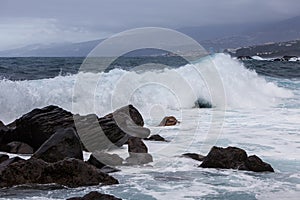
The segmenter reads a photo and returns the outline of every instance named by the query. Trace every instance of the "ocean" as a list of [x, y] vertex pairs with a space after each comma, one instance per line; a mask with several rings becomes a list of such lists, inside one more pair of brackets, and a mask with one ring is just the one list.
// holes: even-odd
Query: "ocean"
[[[97, 191], [114, 195], [123, 199], [149, 200], [156, 199], [228, 199], [233, 200], [242, 199], [246, 200], [259, 199], [299, 199], [300, 192], [300, 62], [276, 62], [263, 60], [239, 61], [224, 54], [215, 54], [190, 64], [179, 59], [170, 57], [148, 58], [131, 58], [115, 64], [116, 67], [100, 73], [87, 72], [79, 70], [84, 58], [0, 58], [0, 120], [7, 124], [35, 108], [53, 104], [74, 112], [74, 104], [84, 101], [86, 95], [74, 97], [74, 86], [78, 85], [77, 76], [84, 76], [87, 80], [80, 83], [83, 88], [89, 88], [93, 79], [98, 81], [92, 96], [93, 110], [98, 116], [102, 116], [123, 105], [132, 104], [140, 111], [145, 121], [145, 126], [151, 130], [151, 134], [159, 134], [167, 139], [170, 143], [149, 141], [145, 142], [155, 161], [144, 166], [120, 166], [121, 171], [112, 174], [121, 184], [101, 187], [97, 186], [74, 188], [64, 188], [53, 186], [27, 187], [23, 186], [0, 190], [0, 199], [64, 199], [76, 196], [82, 196], [91, 191]], [[273, 166], [275, 173], [259, 173], [243, 171], [198, 168], [200, 162], [179, 156], [184, 153], [195, 153], [206, 154], [213, 145], [224, 147], [233, 146], [245, 149], [248, 155], [257, 155]], [[214, 89], [220, 85], [211, 77], [200, 77], [196, 70], [208, 70], [215, 67], [222, 83], [222, 90], [225, 95], [220, 101], [212, 99]], [[171, 127], [157, 127], [164, 116], [174, 115], [182, 123]], [[212, 102], [213, 108], [196, 108], [194, 103], [198, 100]], [[127, 153], [127, 146], [113, 151], [126, 159]], [[142, 69], [136, 66], [150, 62], [155, 63]], [[155, 69], [156, 63], [161, 63], [170, 67]], [[79, 109], [81, 114], [88, 114], [90, 110]]]

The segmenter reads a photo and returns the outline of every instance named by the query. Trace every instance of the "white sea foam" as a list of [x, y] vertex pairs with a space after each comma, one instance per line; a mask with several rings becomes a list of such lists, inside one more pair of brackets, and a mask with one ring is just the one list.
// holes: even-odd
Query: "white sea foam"
[[[143, 73], [131, 72], [119, 69], [115, 69], [107, 73], [96, 74], [92, 73], [84, 73], [85, 81], [81, 82], [78, 90], [82, 89], [82, 95], [76, 95], [75, 102], [86, 102], [88, 105], [93, 104], [93, 112], [99, 115], [105, 114], [118, 107], [131, 103], [139, 109], [146, 118], [151, 115], [151, 112], [161, 112], [162, 116], [169, 113], [165, 110], [179, 110], [182, 108], [192, 108], [196, 99], [201, 98], [211, 100], [209, 89], [217, 87], [213, 85], [207, 86], [204, 80], [199, 76], [198, 69], [207, 70], [215, 66], [222, 80], [226, 96], [226, 103], [228, 107], [237, 108], [245, 107], [250, 108], [262, 108], [274, 106], [280, 102], [281, 98], [290, 98], [293, 94], [289, 91], [279, 87], [274, 83], [268, 82], [262, 77], [258, 76], [255, 72], [247, 69], [239, 62], [223, 54], [218, 54], [209, 59], [203, 59], [197, 63], [188, 65], [175, 69], [165, 69], [158, 71], [148, 71]], [[77, 75], [72, 75], [68, 76], [59, 76], [54, 78], [48, 79], [17, 81], [5, 80], [0, 80], [0, 103], [1, 109], [0, 120], [7, 123], [37, 107], [42, 107], [51, 104], [57, 105], [71, 111], [72, 109], [72, 97], [76, 81]], [[91, 86], [97, 80], [97, 85], [96, 90], [90, 90]], [[92, 112], [83, 110], [80, 113]], [[216, 107], [218, 102], [212, 102]], [[85, 97], [92, 96], [92, 100]]]

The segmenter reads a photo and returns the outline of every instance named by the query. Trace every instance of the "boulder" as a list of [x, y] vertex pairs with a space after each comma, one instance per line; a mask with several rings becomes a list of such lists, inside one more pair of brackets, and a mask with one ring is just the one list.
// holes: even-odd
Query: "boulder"
[[15, 141], [19, 141], [27, 144], [32, 147], [35, 151], [60, 128], [64, 128], [69, 127], [73, 125], [73, 115], [69, 112], [62, 109], [56, 106], [51, 105], [40, 109], [35, 109], [28, 113], [24, 115], [7, 126], [15, 127], [8, 131], [2, 139], [2, 143], [6, 144]]
[[84, 116], [75, 115], [56, 106], [51, 105], [40, 109], [35, 109], [6, 126], [10, 128], [5, 131], [0, 131], [0, 146], [15, 141], [17, 141], [25, 143], [32, 147], [35, 151], [59, 129], [74, 128], [86, 148], [90, 151], [108, 149], [114, 146], [120, 147], [126, 142], [131, 135], [138, 137], [145, 138], [150, 135], [150, 130], [141, 126], [144, 125], [143, 119], [138, 110], [131, 105], [125, 106], [106, 116], [99, 118], [96, 115], [92, 114]]
[[28, 144], [16, 141], [12, 142], [11, 142], [7, 144], [6, 145], [6, 152], [10, 153], [21, 154], [33, 154], [34, 152], [33, 153], [33, 148], [30, 146]]
[[108, 165], [109, 166], [115, 166], [122, 165], [123, 159], [119, 156], [116, 154], [111, 154], [103, 152], [94, 152], [90, 157], [87, 162], [88, 163], [95, 166], [96, 167], [100, 169]]
[[9, 159], [9, 156], [5, 154], [0, 154], [0, 164], [5, 161]]
[[53, 135], [34, 153], [33, 157], [36, 158], [41, 159], [47, 162], [56, 162], [60, 160], [64, 160], [66, 158], [75, 158], [81, 160], [83, 160], [83, 155], [80, 141], [74, 129], [72, 128], [68, 128], [66, 129], [60, 129]]
[[22, 160], [25, 160], [19, 157], [14, 157], [12, 158], [6, 159], [6, 160], [0, 163], [0, 178], [1, 176], [2, 171], [8, 167], [9, 165]]
[[8, 130], [7, 125], [6, 127], [2, 121], [0, 121], [0, 131], [7, 131]]
[[205, 156], [195, 153], [186, 153], [181, 155], [184, 157], [185, 157], [193, 159], [199, 161], [203, 161], [205, 157]]
[[69, 198], [66, 200], [122, 200], [119, 198], [115, 197], [111, 195], [105, 194], [100, 193], [96, 191], [93, 191], [87, 194], [82, 197], [75, 197]]
[[141, 139], [142, 138], [137, 138], [133, 137], [128, 140], [128, 148], [129, 156], [126, 160], [127, 164], [133, 165], [146, 164], [146, 163], [153, 162], [153, 158], [152, 158], [151, 154], [148, 153], [148, 149], [147, 147]]
[[166, 139], [161, 136], [157, 134], [153, 135], [152, 135], [148, 138], [143, 139], [145, 140], [156, 141], [160, 141], [167, 142], [169, 141], [165, 140]]
[[207, 100], [202, 98], [198, 98], [195, 102], [194, 104], [196, 105], [193, 107], [198, 108], [211, 108], [213, 107], [211, 103], [212, 102], [207, 101]]
[[164, 118], [160, 123], [159, 126], [172, 126], [177, 124], [178, 123], [180, 122], [173, 116], [167, 116], [165, 117]]
[[245, 165], [248, 170], [256, 172], [263, 172], [265, 171], [274, 172], [274, 170], [270, 164], [263, 162], [260, 158], [255, 155], [251, 155], [253, 156], [249, 156], [245, 162]]
[[256, 156], [250, 156], [248, 157], [246, 152], [242, 149], [235, 147], [229, 147], [225, 148], [217, 147], [214, 146], [203, 160], [202, 165], [201, 163], [200, 167], [207, 168], [212, 168], [233, 169], [245, 170], [250, 171], [261, 172], [265, 171], [274, 172], [273, 168], [268, 164], [263, 162], [261, 159]]
[[29, 184], [47, 184], [54, 183], [65, 186], [74, 188], [75, 187], [97, 185], [99, 184], [104, 185], [118, 184], [118, 181], [114, 178], [105, 173], [102, 172], [94, 166], [86, 164], [85, 162], [80, 160], [71, 158], [60, 161], [53, 163], [48, 163], [40, 159], [32, 158], [28, 160], [21, 160], [17, 162], [7, 165], [1, 172], [0, 181], [0, 187], [11, 187], [16, 185]]

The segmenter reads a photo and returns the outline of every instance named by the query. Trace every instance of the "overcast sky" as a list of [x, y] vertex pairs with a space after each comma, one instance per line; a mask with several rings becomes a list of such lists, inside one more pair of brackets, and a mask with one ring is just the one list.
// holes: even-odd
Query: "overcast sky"
[[31, 44], [46, 43], [73, 42], [79, 42], [102, 38], [106, 37], [114, 33], [131, 28], [149, 26], [155, 26], [171, 28], [176, 28], [190, 26], [198, 26], [216, 24], [225, 24], [259, 22], [276, 21], [285, 19], [299, 15], [300, 5], [299, 0], [190, 0], [83, 0], [0, 0], [0, 50], [15, 48]]

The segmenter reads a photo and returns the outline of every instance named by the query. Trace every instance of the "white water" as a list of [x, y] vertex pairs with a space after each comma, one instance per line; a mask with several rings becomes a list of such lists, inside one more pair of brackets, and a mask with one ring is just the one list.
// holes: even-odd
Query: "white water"
[[[205, 82], [199, 74], [198, 69], [203, 70], [215, 67], [220, 75], [225, 90], [226, 100], [226, 106], [233, 108], [265, 108], [275, 106], [281, 102], [282, 98], [289, 98], [293, 96], [292, 92], [277, 86], [271, 82], [267, 82], [264, 78], [260, 77], [253, 71], [249, 71], [240, 63], [223, 54], [218, 54], [212, 58], [212, 63], [209, 59], [205, 59], [193, 65], [187, 65], [177, 69], [166, 69], [159, 71], [146, 72], [142, 73], [130, 72], [119, 69], [112, 70], [108, 73], [97, 74], [89, 73], [84, 73], [85, 81], [81, 83], [82, 95], [77, 95], [75, 101], [84, 102], [88, 104], [94, 104], [93, 110], [80, 110], [81, 114], [85, 114], [89, 112], [93, 112], [101, 116], [117, 108], [130, 103], [137, 107], [147, 119], [153, 110], [163, 110], [161, 116], [169, 113], [169, 110], [179, 110], [183, 108], [192, 108], [196, 99], [201, 98], [211, 101], [210, 93]], [[0, 80], [0, 105], [1, 109], [0, 120], [6, 123], [8, 123], [37, 107], [41, 107], [53, 104], [68, 110], [72, 111], [72, 98], [76, 81], [77, 75], [61, 76], [49, 79], [17, 81], [4, 80]], [[91, 85], [94, 81], [98, 81], [96, 90], [90, 91]], [[213, 89], [217, 86], [212, 85], [208, 87]], [[218, 102], [212, 102], [216, 107]], [[127, 92], [132, 90], [132, 94]]]

